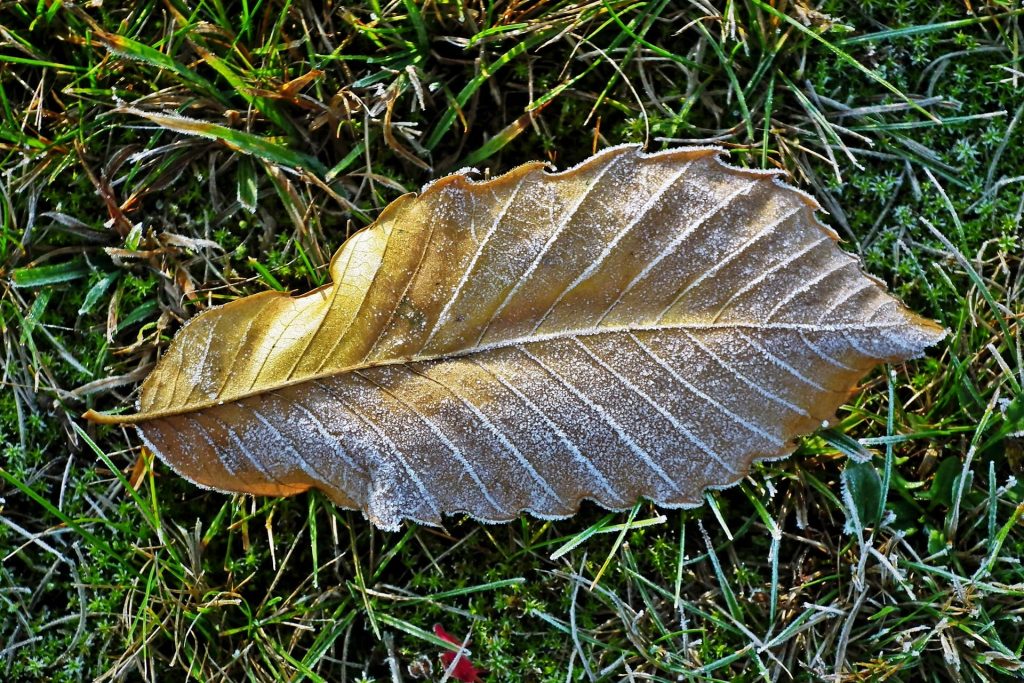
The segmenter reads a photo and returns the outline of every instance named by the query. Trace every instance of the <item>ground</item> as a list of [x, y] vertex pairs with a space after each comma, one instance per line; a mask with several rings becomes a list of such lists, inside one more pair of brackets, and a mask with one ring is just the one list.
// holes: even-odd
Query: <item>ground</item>
[[[0, 2], [0, 320], [4, 385], [0, 398], [0, 677], [4, 680], [407, 680], [444, 677], [437, 623], [470, 649], [486, 680], [1000, 680], [1022, 676], [1024, 589], [1021, 468], [1024, 461], [1021, 222], [1024, 211], [1024, 8], [1010, 0], [778, 1], [413, 2], [326, 4], [285, 0], [79, 2]], [[626, 141], [653, 149], [711, 141], [730, 150], [732, 164], [788, 170], [792, 183], [817, 196], [847, 248], [910, 307], [950, 328], [951, 335], [923, 358], [867, 375], [832, 427], [806, 437], [790, 459], [761, 464], [738, 487], [710, 493], [696, 511], [661, 510], [645, 502], [622, 514], [587, 506], [571, 519], [553, 522], [526, 517], [497, 527], [454, 518], [445, 530], [412, 526], [386, 534], [316, 493], [283, 499], [230, 496], [196, 489], [147, 456], [133, 430], [91, 425], [80, 418], [85, 409], [112, 410], [133, 404], [138, 385], [182, 322], [206, 307], [269, 288], [304, 291], [323, 283], [329, 254], [395, 197], [465, 165], [496, 174], [537, 158], [565, 168], [599, 149]]]

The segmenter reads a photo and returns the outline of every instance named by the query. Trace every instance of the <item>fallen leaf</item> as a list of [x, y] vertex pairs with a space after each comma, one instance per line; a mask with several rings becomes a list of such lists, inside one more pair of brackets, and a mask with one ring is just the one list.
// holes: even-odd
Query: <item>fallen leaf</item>
[[465, 512], [482, 521], [508, 521], [524, 511], [546, 518], [571, 516], [585, 497], [611, 509], [627, 509], [642, 496], [669, 507], [698, 505], [706, 488], [731, 485], [745, 476], [754, 460], [790, 454], [797, 438], [830, 420], [864, 374], [878, 363], [916, 357], [946, 331], [906, 309], [838, 247], [836, 234], [816, 220], [814, 199], [781, 183], [777, 172], [740, 170], [721, 163], [718, 149], [687, 148], [646, 155], [633, 146], [605, 150], [573, 169], [551, 175], [537, 161], [483, 183], [455, 173], [391, 203], [373, 225], [348, 239], [331, 261], [332, 284], [296, 297], [270, 290], [197, 315], [179, 332], [142, 388], [138, 414], [126, 416], [87, 415], [97, 421], [134, 423], [147, 446], [179, 473], [203, 487], [262, 495], [288, 495], [319, 487], [341, 506], [361, 509], [377, 526], [394, 531], [404, 518], [439, 526], [444, 514]]

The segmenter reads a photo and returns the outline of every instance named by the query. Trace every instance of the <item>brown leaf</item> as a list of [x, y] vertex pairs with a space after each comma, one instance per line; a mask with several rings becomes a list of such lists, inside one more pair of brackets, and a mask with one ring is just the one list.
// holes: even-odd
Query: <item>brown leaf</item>
[[524, 510], [545, 518], [571, 515], [585, 497], [613, 510], [629, 507], [642, 495], [666, 506], [698, 505], [705, 487], [735, 484], [755, 459], [791, 453], [796, 438], [829, 420], [862, 375], [877, 363], [914, 357], [946, 332], [904, 308], [836, 245], [837, 235], [816, 220], [814, 199], [779, 182], [777, 173], [733, 169], [719, 162], [717, 149], [692, 148], [645, 155], [632, 146], [608, 149], [569, 171], [549, 175], [538, 161], [483, 183], [452, 174], [390, 204], [372, 226], [349, 238], [330, 262], [333, 284], [299, 296], [267, 291], [203, 313], [183, 327], [142, 389], [138, 415], [91, 418], [134, 422], [147, 445], [184, 476], [204, 487], [283, 496], [315, 487], [324, 490], [340, 505], [362, 509], [377, 526], [395, 530], [404, 518], [440, 525], [443, 515], [462, 511], [484, 521], [509, 520]]

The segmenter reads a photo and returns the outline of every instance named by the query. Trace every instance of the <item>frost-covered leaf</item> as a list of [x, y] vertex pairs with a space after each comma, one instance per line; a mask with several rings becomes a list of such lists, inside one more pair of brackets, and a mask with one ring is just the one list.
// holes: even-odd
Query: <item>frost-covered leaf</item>
[[183, 327], [142, 389], [138, 415], [91, 418], [134, 422], [146, 443], [180, 474], [205, 487], [280, 496], [320, 487], [342, 506], [362, 509], [378, 526], [394, 530], [404, 518], [439, 525], [443, 515], [462, 511], [486, 521], [509, 520], [524, 510], [543, 517], [571, 515], [584, 497], [618, 510], [645, 496], [667, 507], [698, 504], [705, 487], [730, 485], [745, 475], [754, 459], [791, 453], [795, 439], [830, 419], [861, 376], [877, 363], [917, 356], [945, 332], [907, 310], [836, 246], [836, 234], [815, 220], [813, 199], [778, 182], [776, 173], [732, 169], [719, 162], [715, 149], [683, 149], [647, 155], [630, 146], [606, 150], [570, 171], [550, 175], [536, 162], [484, 183], [453, 174], [389, 205], [374, 224], [346, 241], [331, 262], [332, 285], [299, 296], [267, 291], [203, 313]]

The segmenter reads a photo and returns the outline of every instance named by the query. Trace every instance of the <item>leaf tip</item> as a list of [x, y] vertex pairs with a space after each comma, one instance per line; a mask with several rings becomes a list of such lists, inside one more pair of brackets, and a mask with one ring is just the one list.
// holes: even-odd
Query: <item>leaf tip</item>
[[923, 355], [926, 349], [940, 342], [950, 334], [951, 330], [937, 322], [915, 312], [897, 300], [898, 309], [902, 319], [902, 330], [904, 342], [911, 353], [905, 354], [904, 359], [918, 358]]

